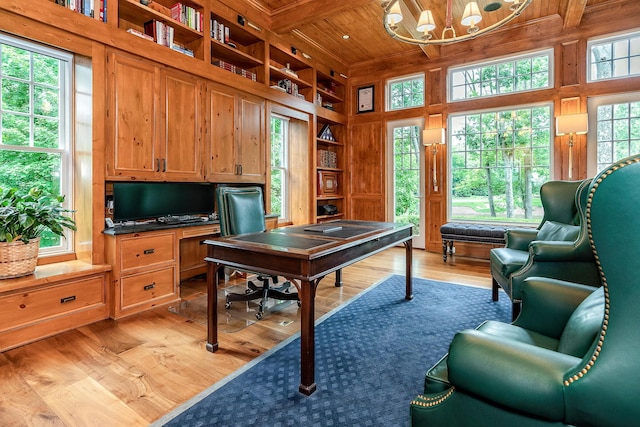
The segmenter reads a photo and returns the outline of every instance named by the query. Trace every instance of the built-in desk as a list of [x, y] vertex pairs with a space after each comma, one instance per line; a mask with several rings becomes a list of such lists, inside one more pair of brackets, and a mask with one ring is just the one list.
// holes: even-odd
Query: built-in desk
[[[207, 251], [204, 241], [219, 235], [220, 229], [219, 221], [206, 220], [201, 222], [193, 223], [163, 224], [155, 222], [149, 222], [124, 226], [118, 226], [104, 230], [106, 258], [112, 269], [111, 282], [109, 287], [111, 298], [110, 316], [116, 319], [153, 308], [160, 305], [174, 303], [180, 299], [180, 281], [205, 273], [207, 268], [205, 259]], [[267, 215], [267, 228], [276, 228], [278, 215]]]

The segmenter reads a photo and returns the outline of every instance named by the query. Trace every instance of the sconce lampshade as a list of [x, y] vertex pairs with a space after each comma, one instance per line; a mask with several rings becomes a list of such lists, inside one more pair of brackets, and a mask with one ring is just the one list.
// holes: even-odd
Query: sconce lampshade
[[578, 114], [561, 115], [556, 118], [556, 135], [560, 136], [573, 133], [580, 135], [588, 133], [588, 113], [580, 113]]
[[482, 20], [482, 16], [479, 9], [477, 2], [473, 1], [466, 4], [462, 20], [461, 19], [461, 24], [467, 26], [473, 26], [478, 23]]
[[430, 146], [436, 144], [444, 144], [445, 140], [445, 130], [442, 128], [436, 128], [432, 129], [423, 129], [423, 145]]

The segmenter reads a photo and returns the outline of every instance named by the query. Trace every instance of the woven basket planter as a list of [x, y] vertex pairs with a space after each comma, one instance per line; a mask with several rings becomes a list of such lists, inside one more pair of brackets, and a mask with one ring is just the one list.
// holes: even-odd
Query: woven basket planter
[[37, 263], [40, 241], [40, 237], [32, 239], [26, 244], [21, 241], [11, 242], [0, 242], [0, 279], [15, 278], [31, 274], [35, 271]]

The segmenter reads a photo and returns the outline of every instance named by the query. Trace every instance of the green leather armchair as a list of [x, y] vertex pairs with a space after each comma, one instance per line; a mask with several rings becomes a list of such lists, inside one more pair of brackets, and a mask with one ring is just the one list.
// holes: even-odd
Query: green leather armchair
[[538, 276], [553, 278], [596, 286], [600, 286], [600, 279], [587, 236], [585, 219], [587, 194], [591, 179], [582, 181], [550, 181], [542, 185], [540, 192], [544, 213], [543, 219], [537, 229], [507, 229], [505, 236], [507, 245], [503, 248], [495, 248], [490, 251], [490, 267], [492, 276], [493, 300], [498, 300], [499, 288], [503, 289], [513, 303], [512, 310], [513, 320], [517, 317], [520, 309], [522, 285], [527, 277]]
[[449, 347], [449, 354], [428, 371], [425, 383], [425, 392], [411, 402], [410, 413], [412, 426], [531, 426], [554, 425], [593, 426], [622, 426], [637, 425], [640, 418], [640, 405], [636, 404], [640, 382], [640, 311], [637, 307], [640, 290], [637, 261], [640, 257], [640, 217], [637, 212], [640, 204], [640, 154], [620, 161], [598, 175], [590, 186], [587, 204], [588, 235], [602, 280], [602, 287], [597, 288], [549, 278], [527, 278], [522, 289], [522, 313], [512, 325], [489, 320], [475, 330], [467, 330], [457, 333]]

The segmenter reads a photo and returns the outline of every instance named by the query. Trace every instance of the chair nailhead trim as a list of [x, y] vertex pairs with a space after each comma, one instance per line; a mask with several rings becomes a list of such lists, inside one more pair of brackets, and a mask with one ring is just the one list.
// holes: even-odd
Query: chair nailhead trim
[[578, 373], [569, 378], [564, 381], [564, 386], [568, 386], [586, 375], [589, 370], [595, 363], [603, 347], [608, 326], [610, 307], [610, 303], [607, 280], [604, 275], [598, 254], [593, 241], [590, 213], [593, 197], [600, 183], [616, 170], [635, 163], [640, 162], [640, 158], [625, 161], [613, 166], [602, 175], [599, 178], [593, 185], [588, 198], [587, 207], [587, 221], [589, 240], [594, 253], [594, 258], [602, 279], [602, 286], [604, 287], [605, 301], [605, 314], [602, 328], [600, 332], [600, 336], [595, 350], [586, 366], [581, 369]]

